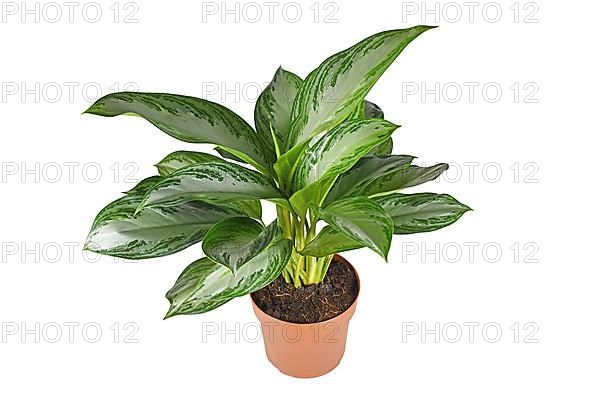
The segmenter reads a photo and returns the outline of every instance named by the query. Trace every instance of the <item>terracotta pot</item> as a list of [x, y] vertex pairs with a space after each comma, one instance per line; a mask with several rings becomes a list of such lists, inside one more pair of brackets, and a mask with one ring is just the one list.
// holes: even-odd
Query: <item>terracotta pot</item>
[[[283, 373], [290, 376], [301, 378], [310, 378], [323, 375], [333, 370], [340, 362], [344, 353], [349, 322], [355, 312], [358, 296], [349, 308], [336, 317], [321, 322], [307, 324], [286, 322], [275, 318], [265, 313], [252, 301], [253, 309], [261, 324], [262, 331], [267, 357], [271, 363]], [[360, 283], [356, 272], [351, 264], [340, 256], [334, 256], [354, 269], [360, 293]]]

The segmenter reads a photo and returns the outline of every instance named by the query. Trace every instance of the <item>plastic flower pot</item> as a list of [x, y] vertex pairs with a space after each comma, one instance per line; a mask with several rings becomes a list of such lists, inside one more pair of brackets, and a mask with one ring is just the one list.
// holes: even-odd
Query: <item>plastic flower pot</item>
[[[315, 323], [291, 323], [272, 317], [260, 309], [252, 299], [252, 303], [255, 314], [260, 321], [266, 353], [268, 360], [283, 373], [290, 376], [300, 378], [309, 378], [321, 376], [335, 369], [340, 362], [344, 354], [349, 323], [355, 311], [358, 295], [350, 307], [340, 314], [330, 319]], [[349, 262], [340, 256], [336, 255], [337, 260], [346, 264], [354, 271], [360, 292], [360, 282], [355, 269]]]

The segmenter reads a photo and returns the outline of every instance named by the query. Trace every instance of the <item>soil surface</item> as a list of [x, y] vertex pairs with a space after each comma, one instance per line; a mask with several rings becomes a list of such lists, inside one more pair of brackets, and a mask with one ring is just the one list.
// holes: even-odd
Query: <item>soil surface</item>
[[281, 275], [269, 285], [251, 294], [254, 301], [259, 308], [270, 316], [287, 322], [298, 323], [313, 323], [328, 320], [340, 314], [350, 307], [358, 295], [358, 282], [351, 266], [346, 260], [336, 255], [333, 259], [327, 272], [324, 282], [296, 289], [292, 283], [287, 284]]

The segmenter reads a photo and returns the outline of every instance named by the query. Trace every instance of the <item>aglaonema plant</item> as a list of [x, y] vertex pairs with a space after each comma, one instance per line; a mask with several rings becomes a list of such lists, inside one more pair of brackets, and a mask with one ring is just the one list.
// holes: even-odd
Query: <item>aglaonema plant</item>
[[[411, 164], [413, 156], [392, 154], [392, 134], [399, 126], [386, 120], [380, 108], [364, 99], [372, 86], [411, 41], [432, 27], [417, 26], [378, 33], [328, 58], [304, 79], [280, 67], [255, 104], [254, 128], [225, 106], [202, 99], [174, 94], [123, 92], [107, 95], [95, 102], [85, 113], [111, 117], [127, 113], [141, 116], [168, 135], [185, 142], [214, 144], [219, 156], [200, 152], [180, 151], [169, 154], [157, 164], [158, 175], [146, 178], [122, 197], [106, 206], [96, 217], [86, 242], [86, 249], [115, 257], [138, 259], [166, 256], [200, 242], [205, 256], [191, 263], [182, 273], [167, 294], [171, 306], [166, 316], [202, 313], [213, 309], [236, 297], [251, 293], [267, 285], [280, 275], [296, 287], [322, 283], [334, 254], [367, 246], [387, 260], [392, 236], [437, 230], [456, 222], [469, 208], [448, 195], [431, 193], [403, 194], [398, 191], [435, 179], [448, 168], [447, 163], [424, 167]], [[261, 200], [269, 201], [276, 207], [277, 219], [268, 225], [262, 221]], [[324, 228], [317, 229], [319, 221], [324, 221]]]

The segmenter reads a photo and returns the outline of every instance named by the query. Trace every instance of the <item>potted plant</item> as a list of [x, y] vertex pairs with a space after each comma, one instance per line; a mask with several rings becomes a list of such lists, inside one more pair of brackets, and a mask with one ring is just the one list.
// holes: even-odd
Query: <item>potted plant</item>
[[[133, 114], [144, 118], [164, 132], [184, 142], [213, 144], [218, 155], [183, 150], [169, 154], [156, 165], [159, 174], [145, 179], [101, 211], [94, 220], [85, 248], [102, 254], [131, 259], [142, 259], [169, 255], [202, 241], [203, 256], [186, 267], [166, 296], [171, 304], [165, 317], [208, 312], [234, 298], [251, 294], [253, 307], [262, 324], [268, 358], [285, 374], [302, 377], [318, 376], [334, 369], [343, 355], [348, 322], [353, 313], [359, 288], [358, 277], [352, 265], [336, 254], [367, 246], [387, 260], [392, 235], [433, 231], [451, 224], [470, 209], [445, 193], [399, 194], [400, 190], [433, 180], [448, 168], [446, 164], [423, 167], [411, 164], [413, 156], [392, 154], [392, 134], [399, 126], [384, 119], [380, 108], [364, 99], [371, 87], [410, 42], [431, 27], [419, 26], [379, 33], [327, 59], [304, 79], [280, 68], [255, 103], [255, 129], [228, 108], [199, 98], [169, 94], [123, 92], [106, 95], [94, 103], [85, 113], [106, 116]], [[277, 219], [266, 225], [262, 220], [261, 199], [275, 204]]]

